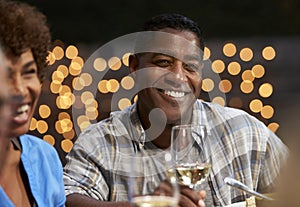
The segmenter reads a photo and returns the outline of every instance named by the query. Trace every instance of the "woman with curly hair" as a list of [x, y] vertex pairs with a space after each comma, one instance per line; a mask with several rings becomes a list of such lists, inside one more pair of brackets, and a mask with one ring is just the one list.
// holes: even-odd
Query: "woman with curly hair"
[[30, 124], [31, 119], [34, 113], [41, 91], [41, 84], [43, 80], [47, 63], [46, 59], [51, 42], [51, 36], [47, 25], [45, 16], [35, 8], [27, 4], [8, 0], [0, 0], [0, 39], [7, 62], [9, 73], [9, 94], [11, 98], [11, 111], [8, 132], [8, 136], [11, 140], [6, 147], [6, 157], [0, 172], [0, 200], [1, 206], [64, 206], [65, 198], [62, 176], [62, 165], [55, 149], [46, 142], [36, 137], [27, 134]]

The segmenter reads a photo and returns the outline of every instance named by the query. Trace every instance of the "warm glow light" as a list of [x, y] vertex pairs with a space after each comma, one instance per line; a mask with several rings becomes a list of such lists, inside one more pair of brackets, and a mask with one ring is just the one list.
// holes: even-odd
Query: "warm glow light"
[[109, 67], [113, 70], [119, 70], [122, 65], [121, 60], [117, 57], [111, 57], [108, 61], [108, 63]]
[[279, 128], [279, 124], [275, 122], [271, 123], [268, 125], [268, 127], [269, 129], [275, 133], [278, 129]]
[[76, 57], [78, 54], [78, 50], [75, 46], [71, 45], [67, 47], [66, 52], [66, 56], [68, 59], [72, 59]]
[[49, 117], [51, 113], [51, 110], [49, 106], [45, 105], [40, 105], [39, 108], [39, 113], [42, 118], [44, 118], [44, 119]]
[[73, 127], [73, 124], [71, 120], [69, 119], [64, 119], [60, 120], [60, 122], [62, 130], [63, 133], [71, 131]]
[[58, 94], [62, 88], [61, 82], [60, 82], [56, 80], [54, 82], [53, 80], [50, 84], [50, 91], [54, 94]]
[[95, 70], [100, 71], [104, 71], [106, 69], [107, 65], [106, 60], [102, 58], [96, 58], [94, 61], [93, 65], [95, 69]]
[[82, 122], [79, 126], [81, 131], [85, 130], [85, 129], [91, 125], [90, 121], [84, 121], [86, 122]]
[[258, 91], [261, 97], [267, 98], [271, 96], [273, 92], [273, 86], [269, 83], [265, 83], [260, 86]]
[[59, 112], [58, 118], [59, 120], [66, 119], [70, 119], [70, 115], [69, 114], [65, 112], [61, 112], [60, 114]]
[[63, 131], [61, 125], [61, 121], [60, 123], [61, 120], [55, 122], [55, 127], [56, 131], [60, 134], [63, 134]]
[[263, 104], [259, 99], [255, 99], [251, 101], [249, 105], [249, 107], [252, 112], [257, 113], [261, 111], [263, 107]]
[[67, 132], [65, 132], [63, 133], [63, 137], [66, 139], [73, 139], [75, 135], [75, 133], [73, 129]]
[[263, 107], [261, 111], [261, 116], [266, 119], [268, 119], [272, 118], [274, 114], [274, 110], [272, 106], [268, 105], [267, 105]]
[[236, 53], [237, 49], [236, 51], [236, 46], [232, 43], [228, 43], [224, 45], [223, 50], [224, 55], [228, 57], [233, 57]]
[[65, 139], [61, 141], [61, 147], [63, 150], [63, 151], [68, 153], [69, 152], [70, 152], [73, 146], [73, 142], [72, 141], [68, 139]]
[[113, 93], [117, 91], [118, 91], [119, 87], [119, 83], [116, 79], [112, 79], [108, 81], [106, 86], [108, 90], [109, 91]]
[[51, 135], [45, 135], [43, 138], [43, 140], [47, 142], [53, 146], [54, 146], [55, 142], [55, 140], [53, 136]]
[[129, 55], [130, 57], [131, 53], [125, 53], [122, 57], [123, 64], [128, 67], [129, 65]]
[[237, 62], [233, 62], [229, 63], [227, 68], [229, 73], [229, 74], [234, 75], [238, 75], [240, 73], [241, 69], [241, 67], [239, 63]]
[[253, 51], [249, 48], [243, 48], [240, 52], [240, 56], [241, 60], [245, 61], [246, 62], [250, 61], [253, 57]]
[[70, 63], [69, 70], [70, 75], [74, 76], [78, 76], [81, 72], [81, 68], [79, 64], [75, 62], [71, 64]]
[[225, 68], [225, 65], [223, 61], [221, 60], [216, 60], [212, 62], [212, 69], [215, 73], [219, 73], [218, 74], [223, 72]]
[[57, 67], [57, 71], [60, 71], [63, 75], [64, 79], [65, 78], [68, 76], [69, 72], [68, 68], [66, 68], [68, 67], [64, 65], [60, 65]]
[[211, 54], [210, 49], [206, 47], [204, 47], [204, 51], [203, 60], [208, 60], [210, 58]]
[[104, 94], [109, 92], [108, 88], [107, 87], [107, 82], [109, 81], [105, 80], [101, 80], [98, 84], [98, 89], [101, 93], [105, 93]]
[[254, 82], [255, 76], [254, 78], [253, 74], [251, 70], [245, 70], [242, 74], [242, 80], [246, 81], [247, 80], [252, 82], [253, 80]]
[[65, 95], [67, 93], [71, 93], [71, 88], [69, 86], [65, 85], [64, 84], [61, 88], [60, 92], [58, 93], [61, 95]]
[[84, 85], [85, 86], [89, 86], [92, 82], [93, 78], [92, 77], [89, 73], [83, 73], [80, 75], [80, 79], [83, 81]]
[[36, 129], [37, 125], [37, 121], [33, 116], [31, 119], [30, 126], [29, 130], [32, 131]]
[[273, 47], [269, 46], [268, 46], [264, 48], [262, 52], [262, 55], [265, 60], [273, 60], [275, 58], [276, 54], [275, 49]]
[[243, 103], [240, 97], [234, 97], [232, 98], [231, 98], [229, 102], [229, 106], [236, 108], [242, 108], [243, 104]]
[[52, 50], [52, 51], [54, 55], [56, 60], [61, 60], [64, 56], [64, 51], [61, 47], [57, 46]]
[[138, 98], [138, 95], [135, 95], [134, 100], [132, 101], [137, 102]]
[[121, 81], [121, 85], [124, 89], [129, 90], [133, 88], [134, 86], [134, 82], [133, 78], [129, 76], [124, 76], [126, 77], [123, 77]]
[[82, 66], [83, 68], [84, 62], [84, 61], [81, 57], [77, 56], [76, 57], [72, 59], [71, 64], [73, 68], [77, 70], [81, 70]]
[[53, 65], [54, 64], [56, 59], [55, 60], [55, 55], [51, 52], [49, 52], [47, 57], [46, 58], [48, 65]]
[[240, 83], [240, 88], [242, 92], [247, 94], [252, 92], [254, 87], [253, 83], [251, 81], [245, 80], [247, 81], [242, 81], [241, 85]]
[[225, 106], [225, 100], [221, 97], [216, 97], [214, 98], [213, 98], [212, 102], [215, 103], [216, 103], [222, 106]]
[[263, 66], [258, 64], [259, 65], [254, 65], [252, 68], [252, 72], [254, 77], [256, 78], [260, 78], [264, 76], [265, 72], [265, 70]]
[[85, 84], [84, 80], [80, 79], [82, 78], [76, 77], [72, 80], [72, 85], [73, 89], [79, 91], [83, 89], [84, 88]]
[[91, 103], [92, 100], [93, 102], [94, 98], [93, 94], [89, 91], [86, 91], [81, 94], [81, 99], [82, 103], [87, 104], [87, 103]]
[[98, 112], [97, 108], [93, 107], [87, 107], [86, 110], [85, 114], [89, 119], [90, 120], [95, 120], [98, 116]]
[[52, 80], [54, 81], [63, 82], [64, 78], [64, 74], [62, 72], [58, 71], [54, 71], [52, 75]]
[[40, 134], [45, 134], [43, 133], [47, 132], [48, 128], [48, 126], [47, 122], [43, 120], [38, 120], [36, 126], [37, 124], [37, 129]]
[[81, 123], [88, 122], [89, 122], [89, 118], [86, 116], [82, 115], [77, 118], [77, 123], [79, 126], [83, 124]]
[[202, 83], [202, 90], [206, 92], [209, 92], [213, 90], [214, 88], [214, 84], [213, 80], [212, 80], [208, 78], [207, 78], [203, 80]]
[[118, 105], [119, 109], [122, 110], [131, 105], [131, 101], [130, 100], [126, 98], [123, 98], [119, 100]]
[[59, 109], [66, 109], [70, 108], [73, 102], [71, 97], [69, 96], [64, 95], [62, 96], [58, 96], [56, 100], [56, 104]]
[[231, 91], [232, 87], [232, 85], [230, 81], [226, 79], [221, 81], [220, 80], [219, 87], [220, 91], [224, 93], [227, 93]]

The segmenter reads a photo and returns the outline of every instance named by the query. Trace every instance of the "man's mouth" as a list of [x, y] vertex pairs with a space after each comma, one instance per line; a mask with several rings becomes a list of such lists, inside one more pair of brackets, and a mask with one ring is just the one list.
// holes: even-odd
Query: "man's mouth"
[[179, 98], [183, 97], [185, 94], [184, 92], [179, 91], [167, 90], [163, 90], [164, 94], [170, 96], [170, 97]]
[[188, 94], [187, 92], [180, 91], [170, 90], [158, 89], [157, 87], [157, 90], [165, 95], [166, 95], [173, 98], [181, 98]]

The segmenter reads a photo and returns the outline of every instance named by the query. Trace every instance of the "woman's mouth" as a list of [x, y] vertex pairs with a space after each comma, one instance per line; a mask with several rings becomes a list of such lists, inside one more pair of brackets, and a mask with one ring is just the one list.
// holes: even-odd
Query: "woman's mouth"
[[20, 106], [17, 109], [15, 114], [13, 114], [13, 121], [17, 123], [21, 123], [20, 124], [24, 122], [27, 122], [29, 116], [28, 113], [30, 107], [29, 104], [24, 104]]

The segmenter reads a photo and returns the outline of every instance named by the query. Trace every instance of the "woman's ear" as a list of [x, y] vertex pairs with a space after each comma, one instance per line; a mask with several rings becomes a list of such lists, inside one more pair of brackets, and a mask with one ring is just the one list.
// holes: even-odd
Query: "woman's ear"
[[137, 55], [133, 54], [134, 55], [130, 55], [129, 58], [129, 67], [130, 73], [132, 73], [138, 70], [139, 62]]

